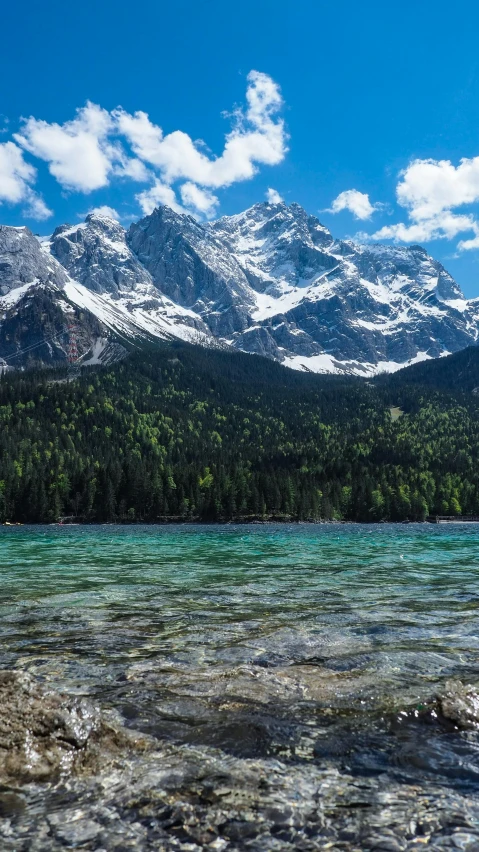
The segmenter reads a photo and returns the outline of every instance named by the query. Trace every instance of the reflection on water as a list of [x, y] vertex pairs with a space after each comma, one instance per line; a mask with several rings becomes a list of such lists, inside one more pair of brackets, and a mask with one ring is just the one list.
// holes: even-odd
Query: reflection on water
[[[183, 766], [208, 759], [216, 772], [235, 774], [237, 787], [258, 784], [261, 773], [278, 779], [278, 810], [283, 813], [303, 796], [306, 810], [303, 820], [261, 817], [264, 832], [235, 805], [223, 828], [201, 837], [183, 827], [177, 835], [162, 824], [162, 848], [260, 849], [303, 848], [337, 848], [367, 848], [457, 848], [478, 849], [479, 740], [475, 731], [462, 733], [444, 726], [420, 708], [451, 678], [479, 684], [479, 528], [475, 526], [260, 525], [256, 526], [72, 527], [0, 528], [0, 668], [18, 667], [71, 693], [87, 694], [103, 706], [118, 710], [127, 726], [151, 735]], [[335, 813], [320, 824], [314, 821], [311, 806], [319, 800]], [[49, 822], [48, 848], [68, 845]], [[160, 848], [147, 835], [124, 848]], [[351, 785], [359, 785], [364, 808], [351, 806]], [[376, 822], [393, 808], [400, 815], [383, 825]], [[100, 849], [98, 833], [81, 848]], [[18, 825], [28, 826], [29, 804], [18, 819]], [[415, 814], [423, 796], [423, 830]], [[431, 811], [439, 808], [442, 816], [436, 826]], [[258, 792], [254, 813], [264, 813]], [[153, 805], [148, 819], [158, 819]]]

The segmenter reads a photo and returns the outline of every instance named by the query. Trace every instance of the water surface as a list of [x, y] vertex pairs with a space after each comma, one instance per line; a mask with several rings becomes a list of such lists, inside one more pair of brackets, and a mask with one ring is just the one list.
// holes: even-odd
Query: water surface
[[[462, 733], [423, 721], [421, 708], [451, 678], [479, 684], [479, 525], [269, 525], [249, 526], [68, 526], [0, 528], [0, 667], [20, 667], [68, 692], [88, 695], [106, 707], [117, 709], [126, 725], [152, 735], [161, 745], [216, 757], [272, 772], [276, 765], [310, 780], [313, 772], [334, 772], [341, 795], [341, 780], [389, 791], [391, 808], [413, 788], [416, 796], [440, 795], [446, 817], [436, 828], [400, 830], [393, 820], [379, 830], [373, 818], [361, 816], [362, 848], [456, 848], [479, 849], [479, 810], [475, 804], [479, 788], [479, 742], [475, 732]], [[325, 848], [317, 830], [302, 847], [296, 839], [273, 834], [214, 838], [214, 848]], [[355, 848], [359, 823], [335, 836], [339, 818], [330, 820], [333, 848]]]

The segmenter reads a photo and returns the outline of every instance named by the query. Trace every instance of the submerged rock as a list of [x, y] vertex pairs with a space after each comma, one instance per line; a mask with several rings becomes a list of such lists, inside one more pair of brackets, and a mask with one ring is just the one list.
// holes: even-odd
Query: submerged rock
[[459, 681], [448, 681], [445, 685], [444, 692], [438, 696], [438, 704], [443, 717], [454, 723], [461, 729], [479, 729], [479, 693], [470, 685], [465, 685]]
[[[205, 849], [233, 852], [318, 852], [325, 849], [359, 852], [366, 850], [464, 849], [474, 852], [479, 848], [479, 805], [475, 791], [475, 777], [465, 778], [464, 790], [433, 781], [427, 773], [422, 781], [414, 781], [409, 753], [424, 747], [433, 760], [450, 760], [440, 744], [463, 739], [457, 730], [450, 735], [439, 725], [425, 727], [421, 712], [409, 713], [401, 729], [370, 727], [370, 722], [341, 713], [336, 717], [310, 702], [295, 704], [297, 717], [309, 709], [313, 715], [303, 719], [303, 738], [296, 735], [291, 721], [282, 729], [280, 701], [266, 711], [262, 702], [227, 701], [227, 719], [238, 741], [234, 749], [228, 738], [175, 742], [160, 735], [154, 740], [124, 729], [121, 722], [92, 702], [55, 691], [22, 672], [0, 671], [0, 849], [4, 852], [58, 852], [76, 847], [89, 852], [178, 852], [200, 852]], [[436, 720], [440, 712], [456, 726], [473, 723], [478, 698], [472, 687], [450, 682], [433, 706]], [[278, 757], [268, 748], [237, 748], [246, 726], [266, 724], [266, 715], [277, 739], [287, 731], [291, 748]], [[424, 733], [429, 731], [439, 750], [432, 751]], [[142, 693], [130, 693], [133, 681], [125, 679], [132, 702]], [[183, 714], [184, 704], [176, 704], [176, 716]], [[163, 692], [160, 704], [165, 709], [167, 698]], [[201, 727], [202, 717], [197, 717], [195, 727]]]
[[27, 673], [12, 671], [0, 671], [0, 784], [50, 781], [76, 772], [97, 771], [100, 765], [129, 746], [140, 743], [141, 738], [129, 736], [111, 721], [91, 702], [66, 695], [40, 685]]

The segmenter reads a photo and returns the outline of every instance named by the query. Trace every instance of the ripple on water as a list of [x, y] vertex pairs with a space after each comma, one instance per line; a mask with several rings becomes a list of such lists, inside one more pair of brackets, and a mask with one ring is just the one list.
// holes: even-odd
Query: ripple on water
[[[127, 767], [105, 786], [99, 800], [103, 815], [93, 808], [91, 791], [71, 790], [65, 800], [54, 790], [49, 791], [51, 812], [80, 808], [76, 843], [96, 850], [105, 830], [106, 811], [113, 808], [122, 825], [137, 820], [129, 848], [154, 848], [161, 841], [166, 848], [250, 848], [323, 848], [327, 837], [340, 848], [406, 849], [433, 843], [434, 848], [479, 848], [477, 797], [479, 774], [477, 731], [457, 732], [416, 711], [450, 678], [479, 683], [479, 531], [478, 527], [311, 525], [246, 527], [47, 527], [0, 529], [2, 600], [0, 606], [0, 666], [21, 668], [72, 693], [87, 694], [121, 714], [127, 726], [147, 733], [169, 754], [171, 785], [165, 793], [156, 762], [142, 764], [145, 819], [138, 821], [139, 806], [128, 803]], [[19, 801], [0, 798], [0, 817], [33, 828], [35, 807], [22, 794]], [[60, 848], [73, 842], [52, 820], [41, 828], [41, 807], [35, 832]], [[108, 792], [114, 782], [125, 813], [119, 813]], [[169, 829], [157, 814], [165, 807], [173, 808]], [[157, 821], [157, 837], [144, 827]], [[248, 819], [248, 794], [255, 803]], [[196, 830], [186, 828], [188, 813]], [[207, 820], [217, 828], [208, 836]]]

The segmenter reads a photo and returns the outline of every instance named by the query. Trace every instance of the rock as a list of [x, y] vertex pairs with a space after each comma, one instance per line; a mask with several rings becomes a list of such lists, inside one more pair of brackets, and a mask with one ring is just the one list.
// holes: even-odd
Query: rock
[[51, 253], [67, 271], [71, 278], [83, 285], [93, 292], [101, 294], [107, 293], [116, 297], [142, 288], [145, 296], [159, 295], [154, 286], [150, 274], [127, 246], [125, 229], [115, 220], [96, 214], [89, 214], [84, 222], [74, 226], [65, 225], [55, 229], [50, 242]]
[[97, 822], [91, 819], [85, 818], [81, 810], [77, 811], [65, 811], [55, 814], [49, 816], [48, 820], [53, 830], [56, 837], [68, 846], [81, 846], [88, 842], [96, 839], [102, 830], [102, 826]]
[[108, 720], [94, 704], [84, 699], [74, 698], [39, 685], [27, 673], [12, 671], [0, 671], [0, 784], [48, 781], [75, 773], [96, 771], [115, 755], [132, 746], [144, 746], [144, 737], [135, 739]]
[[29, 284], [49, 284], [61, 288], [66, 281], [68, 276], [60, 264], [47, 253], [43, 252], [39, 241], [28, 228], [19, 228], [0, 225], [0, 299], [11, 291]]
[[82, 356], [93, 348], [104, 332], [99, 322], [91, 313], [73, 308], [65, 297], [64, 292], [49, 284], [38, 286], [31, 286], [5, 314], [0, 325], [0, 350], [12, 367], [31, 366], [40, 364], [49, 365], [67, 364], [69, 341], [68, 323], [74, 324], [78, 356]]
[[172, 300], [200, 315], [215, 335], [221, 337], [244, 331], [252, 323], [248, 311], [255, 305], [255, 298], [244, 271], [230, 251], [208, 226], [201, 225], [190, 216], [178, 214], [167, 207], [159, 207], [150, 215], [130, 227], [127, 236], [127, 243], [150, 274], [157, 288]]
[[444, 718], [452, 722], [462, 729], [479, 729], [479, 694], [472, 686], [463, 684], [459, 681], [448, 681], [445, 685], [444, 692], [438, 696], [438, 702], [439, 708]]

